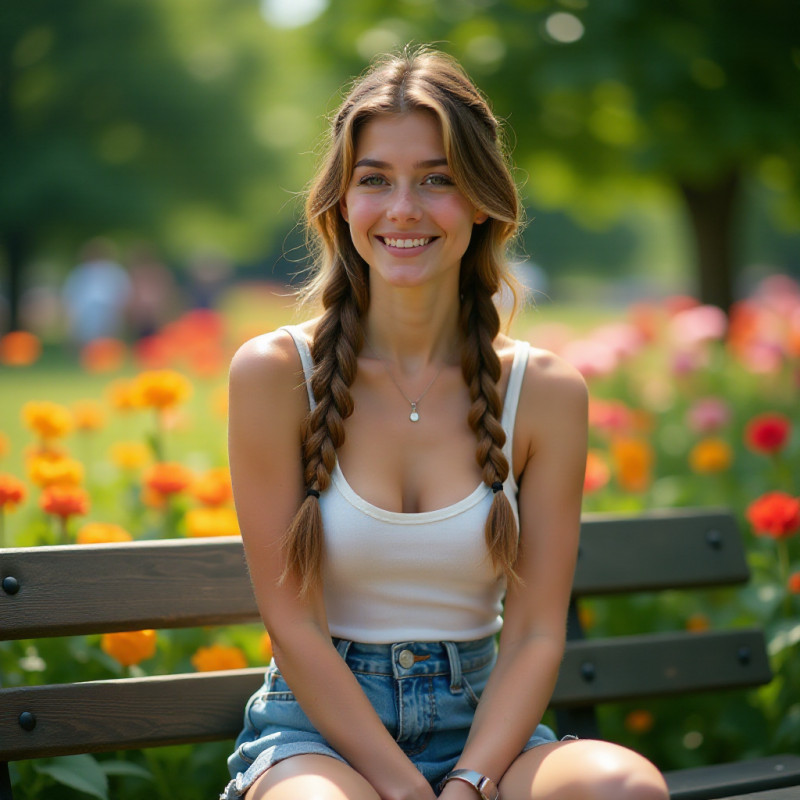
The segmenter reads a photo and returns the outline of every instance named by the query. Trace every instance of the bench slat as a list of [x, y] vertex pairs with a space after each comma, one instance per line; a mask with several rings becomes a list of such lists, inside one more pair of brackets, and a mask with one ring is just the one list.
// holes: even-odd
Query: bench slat
[[763, 633], [756, 629], [742, 629], [734, 631], [717, 631], [702, 633], [681, 632], [568, 642], [551, 705], [555, 708], [566, 708], [605, 702], [615, 702], [651, 696], [666, 696], [688, 692], [740, 688], [768, 683], [773, 677], [767, 658]]
[[73, 635], [150, 628], [168, 628], [224, 625], [259, 619], [239, 537], [221, 537], [214, 540], [195, 540], [181, 539], [124, 543], [120, 544], [17, 548], [0, 551], [0, 578], [14, 577], [20, 586], [15, 594], [0, 593], [0, 640]]
[[[241, 670], [125, 679], [68, 684], [0, 689], [0, 748], [3, 760], [20, 760], [28, 758], [157, 746], [181, 743], [234, 739], [242, 727], [245, 704], [248, 697], [262, 685], [265, 668], [252, 668]], [[19, 725], [19, 716], [24, 712], [31, 712], [37, 721], [32, 731], [26, 731]]]
[[580, 550], [573, 588], [574, 595], [598, 595], [680, 588], [727, 585], [747, 582], [749, 575], [742, 538], [733, 515], [724, 511], [703, 512], [675, 509], [668, 512], [654, 512], [628, 517], [600, 514], [585, 514], [582, 521]]
[[[707, 800], [711, 798], [725, 798], [736, 800], [732, 794], [752, 800], [762, 797], [771, 800], [788, 800], [800, 797], [800, 756], [785, 754], [712, 766], [706, 766], [666, 772], [665, 776], [672, 800]], [[781, 787], [794, 787], [780, 792]]]

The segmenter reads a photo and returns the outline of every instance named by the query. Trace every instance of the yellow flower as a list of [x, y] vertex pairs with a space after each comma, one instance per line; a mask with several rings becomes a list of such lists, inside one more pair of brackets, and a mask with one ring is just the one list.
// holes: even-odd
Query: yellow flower
[[123, 666], [132, 666], [152, 657], [156, 650], [156, 631], [151, 629], [146, 630], [130, 631], [103, 634], [101, 638], [101, 649]]
[[177, 371], [166, 369], [147, 371], [139, 374], [135, 380], [135, 385], [141, 405], [161, 410], [173, 407], [186, 400], [190, 396], [192, 388], [188, 379]]
[[105, 423], [105, 412], [101, 404], [94, 400], [80, 400], [73, 405], [72, 410], [76, 428], [82, 431], [93, 431], [101, 429]]
[[208, 507], [191, 509], [185, 514], [187, 534], [192, 537], [205, 537], [239, 535], [240, 531], [235, 510], [229, 507]]
[[708, 438], [697, 443], [689, 453], [689, 463], [693, 472], [702, 474], [722, 472], [730, 468], [733, 460], [733, 451], [729, 444], [722, 439]]
[[624, 437], [615, 438], [611, 445], [611, 453], [615, 477], [620, 486], [626, 491], [637, 492], [644, 491], [650, 485], [652, 465], [654, 458], [652, 447], [643, 439]]
[[26, 426], [37, 434], [42, 440], [47, 440], [64, 437], [72, 429], [73, 423], [69, 410], [64, 406], [50, 402], [30, 401], [23, 406], [22, 413], [23, 420]]
[[76, 541], [77, 544], [93, 544], [110, 543], [132, 541], [132, 536], [123, 528], [117, 524], [98, 522], [84, 524], [78, 531]]
[[217, 506], [225, 504], [232, 499], [232, 490], [230, 474], [228, 468], [216, 468], [209, 470], [195, 481], [191, 488], [191, 492], [194, 497], [206, 506]]
[[151, 458], [150, 450], [144, 443], [136, 441], [125, 441], [123, 442], [118, 442], [112, 445], [110, 451], [111, 460], [120, 470], [133, 471], [142, 468]]
[[214, 644], [207, 647], [200, 647], [190, 659], [196, 670], [200, 672], [239, 669], [247, 667], [247, 660], [243, 651], [239, 647]]
[[73, 487], [82, 484], [84, 477], [84, 466], [79, 462], [61, 453], [55, 452], [40, 451], [28, 460], [28, 474], [31, 482], [42, 488], [57, 486]]
[[260, 654], [263, 660], [267, 663], [271, 661], [273, 654], [273, 650], [270, 635], [265, 631], [262, 635], [260, 641]]
[[111, 382], [108, 386], [106, 390], [111, 406], [118, 411], [127, 412], [141, 408], [141, 403], [136, 384], [134, 380], [121, 378]]

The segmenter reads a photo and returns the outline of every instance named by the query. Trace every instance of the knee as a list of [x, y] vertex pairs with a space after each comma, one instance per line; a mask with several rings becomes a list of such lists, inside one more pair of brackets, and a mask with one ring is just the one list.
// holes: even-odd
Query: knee
[[579, 776], [580, 789], [572, 796], [581, 800], [669, 800], [669, 793], [663, 777], [658, 769], [649, 761], [636, 753], [620, 748], [598, 748], [598, 752], [589, 755], [584, 763], [577, 767]]

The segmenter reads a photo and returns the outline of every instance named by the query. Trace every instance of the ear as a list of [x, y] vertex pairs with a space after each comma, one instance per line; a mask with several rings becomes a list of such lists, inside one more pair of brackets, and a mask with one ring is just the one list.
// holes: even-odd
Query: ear
[[348, 213], [346, 199], [344, 196], [340, 199], [339, 204], [340, 212], [344, 220], [349, 223]]
[[481, 211], [476, 211], [474, 217], [474, 224], [482, 224], [487, 220], [489, 215], [485, 212]]

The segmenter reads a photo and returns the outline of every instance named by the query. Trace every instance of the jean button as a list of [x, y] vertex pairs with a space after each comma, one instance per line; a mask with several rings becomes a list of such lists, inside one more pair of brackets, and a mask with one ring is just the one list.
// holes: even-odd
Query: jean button
[[401, 667], [407, 669], [413, 666], [415, 662], [415, 658], [413, 652], [407, 649], [403, 649], [398, 656], [398, 661]]

